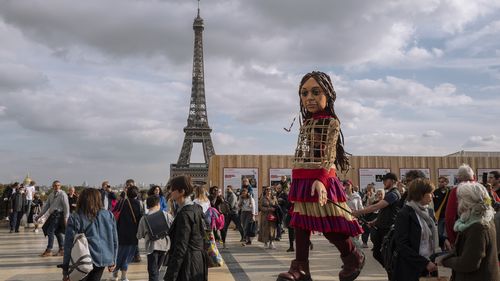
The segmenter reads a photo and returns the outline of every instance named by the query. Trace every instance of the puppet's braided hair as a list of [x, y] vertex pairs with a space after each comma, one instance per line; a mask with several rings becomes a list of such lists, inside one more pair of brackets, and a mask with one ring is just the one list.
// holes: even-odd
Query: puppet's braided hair
[[[327, 105], [325, 110], [341, 123], [334, 109], [334, 103], [336, 99], [336, 93], [333, 86], [330, 76], [323, 72], [315, 71], [305, 74], [300, 83], [299, 90], [299, 95], [300, 97], [301, 90], [306, 81], [310, 79], [310, 78], [314, 78], [320, 86], [324, 93], [327, 98]], [[335, 163], [338, 168], [342, 171], [349, 171], [349, 164], [348, 153], [345, 152], [344, 147], [344, 139], [343, 134], [341, 129], [337, 143], [336, 152], [336, 158]], [[308, 119], [312, 117], [312, 115], [304, 106], [300, 101], [300, 106], [301, 116], [303, 120]]]

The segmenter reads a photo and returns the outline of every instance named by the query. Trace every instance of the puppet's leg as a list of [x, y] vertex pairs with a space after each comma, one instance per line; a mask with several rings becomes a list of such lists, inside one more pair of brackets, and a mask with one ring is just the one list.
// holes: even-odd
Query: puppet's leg
[[356, 279], [359, 275], [365, 263], [365, 258], [364, 253], [357, 249], [348, 235], [330, 232], [331, 233], [324, 233], [325, 237], [329, 240], [329, 242], [335, 245], [341, 254], [341, 258], [343, 262], [343, 268], [339, 273], [339, 277], [340, 281], [352, 281]]
[[296, 259], [292, 261], [289, 271], [284, 273], [280, 273], [278, 277], [277, 281], [291, 281], [289, 280], [298, 281], [312, 281], [310, 274], [309, 267], [309, 263], [308, 259], [309, 253], [310, 238], [311, 232], [308, 230], [301, 229], [299, 228], [295, 228], [296, 248]]

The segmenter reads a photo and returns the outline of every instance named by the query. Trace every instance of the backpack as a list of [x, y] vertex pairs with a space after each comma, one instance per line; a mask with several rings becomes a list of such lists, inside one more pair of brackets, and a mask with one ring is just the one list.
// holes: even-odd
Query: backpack
[[392, 226], [387, 234], [384, 236], [381, 249], [381, 253], [383, 260], [383, 266], [389, 275], [390, 277], [396, 266], [396, 262], [398, 254], [396, 243], [396, 240], [394, 236], [395, 232], [395, 230], [394, 226]]
[[215, 229], [220, 230], [224, 228], [225, 220], [224, 215], [220, 213], [219, 212], [216, 208], [210, 207], [209, 207], [205, 213], [204, 216], [204, 221], [206, 226], [210, 226], [207, 228], [211, 229]]
[[152, 214], [149, 214], [144, 217], [145, 223], [146, 223], [151, 240], [154, 241], [165, 238], [168, 234], [170, 228], [165, 215], [163, 211], [160, 210]]
[[[73, 243], [71, 250], [71, 256], [69, 264], [68, 272], [69, 278], [72, 281], [81, 280], [87, 276], [93, 269], [93, 263], [89, 248], [88, 241], [85, 234], [92, 224], [91, 222], [83, 231], [76, 234], [74, 238]], [[79, 215], [81, 222], [82, 227], [83, 225], [83, 219]]]

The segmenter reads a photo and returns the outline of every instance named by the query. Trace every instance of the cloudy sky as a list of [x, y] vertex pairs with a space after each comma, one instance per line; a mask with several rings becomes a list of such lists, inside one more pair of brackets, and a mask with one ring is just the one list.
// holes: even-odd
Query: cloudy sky
[[[298, 84], [302, 75], [312, 70], [321, 70], [331, 74], [338, 96], [336, 106], [343, 128], [347, 150], [356, 155], [443, 155], [462, 150], [500, 151], [500, 0], [345, 1], [257, 0], [206, 0], [201, 3], [201, 14], [205, 21], [204, 44], [206, 89], [208, 112], [215, 149], [218, 154], [291, 154], [296, 140], [297, 126], [289, 134], [283, 130], [298, 113]], [[1, 0], [0, 8], [0, 183], [22, 179], [27, 171], [43, 185], [56, 178], [71, 184], [97, 184], [105, 178], [118, 185], [128, 178], [134, 178], [139, 182], [165, 182], [169, 173], [169, 164], [177, 161], [184, 136], [181, 129], [186, 125], [190, 95], [193, 43], [192, 21], [196, 15], [196, 0], [155, 0], [89, 0], [83, 1]], [[192, 161], [202, 159], [197, 153]]]

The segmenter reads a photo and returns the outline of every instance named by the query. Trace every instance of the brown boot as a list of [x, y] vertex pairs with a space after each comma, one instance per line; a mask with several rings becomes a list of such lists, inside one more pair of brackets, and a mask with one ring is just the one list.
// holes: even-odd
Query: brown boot
[[56, 252], [58, 253], [54, 255], [58, 256], [64, 256], [64, 249], [62, 248], [60, 248], [58, 252]]
[[277, 279], [277, 281], [312, 281], [310, 274], [309, 267], [309, 263], [308, 261], [304, 262], [295, 260], [293, 260], [291, 264], [290, 268], [288, 272], [280, 273]]
[[42, 257], [46, 257], [53, 256], [53, 255], [51, 251], [52, 250], [48, 250], [48, 249], [44, 251], [40, 256]]
[[357, 249], [349, 255], [345, 257], [341, 257], [343, 264], [342, 270], [339, 273], [339, 277], [340, 281], [352, 281], [356, 279], [359, 275], [365, 263], [365, 257], [364, 253]]

